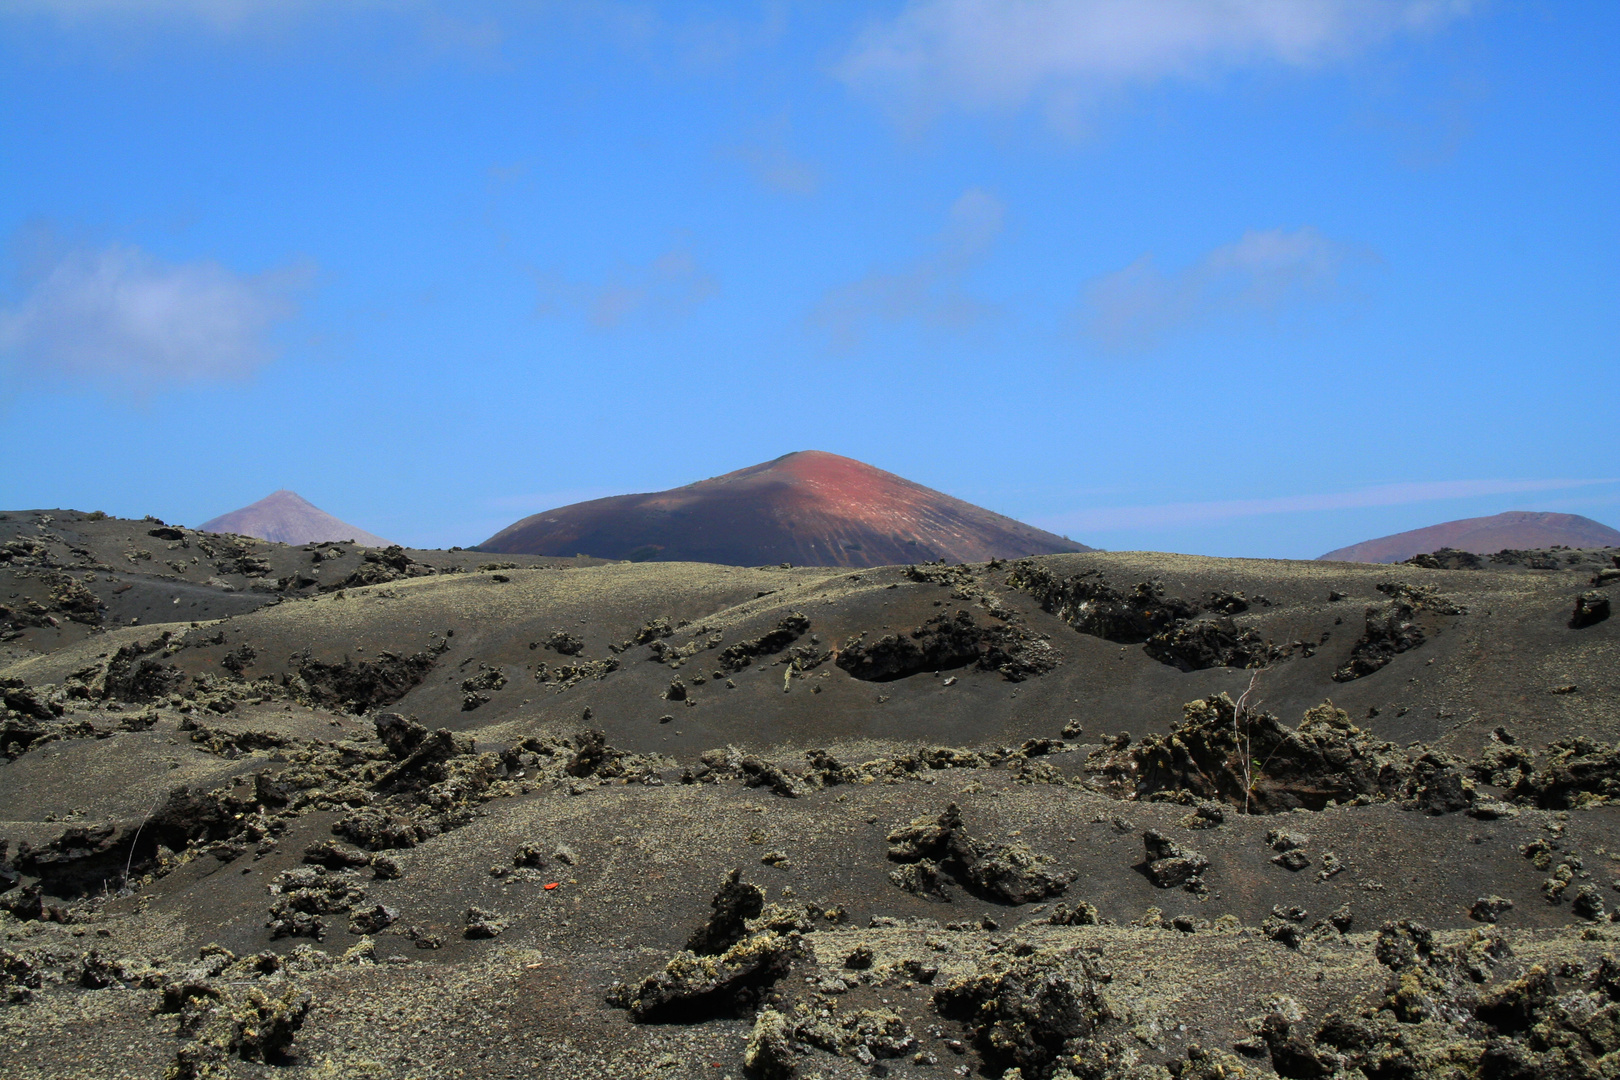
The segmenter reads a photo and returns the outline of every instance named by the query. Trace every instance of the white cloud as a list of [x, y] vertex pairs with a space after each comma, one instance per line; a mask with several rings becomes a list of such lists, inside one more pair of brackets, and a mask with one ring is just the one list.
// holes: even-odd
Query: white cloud
[[1161, 272], [1150, 253], [1118, 271], [1094, 280], [1083, 291], [1082, 323], [1087, 334], [1106, 348], [1118, 350], [1150, 347], [1168, 335], [1250, 315], [1276, 313], [1289, 306], [1332, 298], [1340, 289], [1341, 272], [1357, 255], [1309, 226], [1294, 231], [1274, 230], [1246, 232], [1237, 242], [1214, 249], [1191, 266], [1170, 275]]
[[1315, 512], [1380, 507], [1485, 496], [1561, 490], [1620, 482], [1613, 479], [1487, 479], [1387, 484], [1354, 491], [1258, 499], [1164, 504], [1153, 506], [1101, 507], [1043, 519], [1039, 523], [1043, 528], [1081, 533], [1113, 530], [1189, 526], [1224, 520], [1277, 514]]
[[870, 324], [879, 321], [895, 322], [916, 319], [933, 326], [967, 326], [991, 314], [993, 309], [964, 293], [961, 281], [971, 267], [989, 253], [1003, 229], [1005, 209], [1000, 200], [985, 190], [971, 187], [952, 204], [946, 229], [939, 235], [934, 252], [895, 272], [877, 272], [829, 291], [812, 314], [811, 323], [827, 331], [838, 348], [850, 348], [857, 344]]
[[898, 16], [869, 27], [837, 69], [849, 85], [889, 102], [900, 113], [918, 120], [950, 105], [972, 109], [1015, 108], [1043, 101], [1051, 112], [1068, 113], [1083, 99], [1126, 85], [1147, 83], [1163, 78], [1204, 78], [1228, 68], [1265, 62], [1294, 66], [1316, 66], [1397, 34], [1436, 27], [1468, 13], [1472, 0], [912, 0]]
[[597, 283], [570, 282], [551, 274], [535, 273], [538, 295], [535, 313], [542, 316], [570, 312], [582, 315], [600, 329], [613, 329], [637, 317], [658, 318], [682, 317], [718, 292], [717, 280], [700, 265], [688, 249], [677, 246], [646, 264], [623, 267]]
[[278, 352], [270, 338], [274, 326], [296, 314], [295, 292], [311, 280], [314, 268], [306, 266], [253, 276], [239, 275], [211, 260], [168, 264], [132, 246], [115, 245], [98, 250], [76, 249], [54, 252], [35, 264], [22, 299], [0, 308], [0, 355], [24, 374], [145, 389], [159, 384], [241, 378], [273, 360]]

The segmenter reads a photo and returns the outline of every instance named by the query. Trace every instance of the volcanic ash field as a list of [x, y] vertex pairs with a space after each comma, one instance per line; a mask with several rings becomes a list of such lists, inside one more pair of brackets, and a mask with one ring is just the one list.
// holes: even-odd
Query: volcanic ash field
[[8, 1077], [1359, 1077], [1608, 1077], [1620, 1074], [1620, 784], [1620, 621], [1609, 616], [1620, 565], [1612, 549], [1510, 552], [1462, 566], [1281, 562], [1090, 552], [984, 564], [842, 569], [640, 563], [267, 542], [58, 510], [0, 519], [0, 999], [0, 1073]]

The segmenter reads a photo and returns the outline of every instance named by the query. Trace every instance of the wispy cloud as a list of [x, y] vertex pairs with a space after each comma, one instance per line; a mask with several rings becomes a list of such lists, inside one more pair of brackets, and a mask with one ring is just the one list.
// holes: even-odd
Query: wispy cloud
[[315, 269], [309, 264], [258, 275], [240, 275], [212, 260], [169, 264], [133, 246], [114, 245], [98, 249], [74, 248], [38, 253], [25, 274], [22, 298], [0, 308], [0, 356], [22, 374], [146, 390], [165, 384], [242, 378], [276, 358], [273, 328], [296, 315], [296, 293], [311, 282]]
[[898, 270], [875, 273], [829, 291], [811, 315], [812, 324], [828, 332], [835, 346], [846, 350], [857, 345], [871, 323], [917, 320], [927, 325], [953, 327], [967, 326], [988, 316], [994, 309], [963, 292], [962, 281], [969, 269], [988, 254], [1003, 230], [1005, 209], [999, 198], [981, 188], [971, 188], [964, 192], [952, 205], [947, 226], [935, 242], [935, 251]]
[[725, 152], [729, 156], [742, 161], [755, 180], [764, 186], [783, 193], [802, 196], [815, 196], [821, 185], [821, 171], [817, 166], [793, 154], [789, 148], [791, 125], [787, 117], [783, 115], [774, 122], [756, 138]]
[[538, 293], [535, 314], [543, 316], [571, 313], [581, 315], [599, 329], [613, 329], [637, 318], [666, 319], [682, 317], [718, 292], [718, 281], [698, 263], [689, 249], [680, 245], [644, 264], [625, 266], [594, 283], [572, 282], [553, 274], [535, 272]]
[[[5, 6], [6, 13], [13, 15], [46, 15], [72, 26], [117, 19], [130, 22], [188, 24], [200, 25], [215, 31], [230, 32], [273, 23], [282, 24], [317, 7], [314, 0], [11, 0]], [[364, 0], [350, 0], [349, 6], [361, 7]]]
[[912, 0], [899, 15], [867, 28], [837, 70], [850, 85], [881, 100], [906, 119], [920, 121], [950, 106], [973, 110], [1018, 108], [1033, 103], [1043, 104], [1056, 123], [1067, 124], [1092, 98], [1120, 87], [1168, 78], [1201, 79], [1235, 67], [1264, 63], [1306, 67], [1342, 57], [1395, 35], [1430, 29], [1469, 13], [1469, 0], [979, 0]]
[[1340, 291], [1341, 275], [1348, 263], [1367, 256], [1330, 240], [1311, 226], [1293, 230], [1248, 231], [1237, 242], [1214, 249], [1186, 269], [1165, 275], [1149, 253], [1120, 270], [1097, 279], [1084, 288], [1081, 317], [1085, 333], [1107, 349], [1124, 350], [1150, 347], [1169, 335], [1255, 314], [1275, 314], [1287, 307], [1331, 298]]
[[1191, 526], [1226, 520], [1279, 514], [1330, 511], [1392, 506], [1486, 496], [1562, 490], [1618, 483], [1617, 479], [1485, 479], [1387, 484], [1353, 491], [1259, 499], [1176, 503], [1151, 506], [1100, 507], [1041, 519], [1038, 523], [1044, 528], [1078, 534], [1115, 530]]

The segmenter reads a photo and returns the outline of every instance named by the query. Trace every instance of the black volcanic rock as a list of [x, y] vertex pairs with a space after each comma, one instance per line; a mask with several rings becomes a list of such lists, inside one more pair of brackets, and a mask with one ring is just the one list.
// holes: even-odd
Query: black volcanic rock
[[687, 561], [739, 565], [778, 563], [862, 567], [935, 561], [971, 562], [1093, 549], [924, 487], [852, 459], [817, 451], [805, 451], [665, 492], [609, 497], [551, 510], [525, 518], [485, 541], [477, 550], [495, 553], [585, 555], [635, 561]]

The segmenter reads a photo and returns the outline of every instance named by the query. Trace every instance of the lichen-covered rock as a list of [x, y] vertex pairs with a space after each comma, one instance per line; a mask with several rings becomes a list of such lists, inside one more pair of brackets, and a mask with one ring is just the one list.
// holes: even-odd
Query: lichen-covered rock
[[1574, 609], [1568, 622], [1569, 627], [1573, 629], [1583, 629], [1601, 622], [1609, 618], [1611, 614], [1611, 602], [1607, 594], [1598, 590], [1591, 590], [1576, 596]]
[[1136, 745], [1107, 746], [1090, 754], [1085, 769], [1102, 777], [1104, 788], [1124, 797], [1147, 798], [1163, 790], [1242, 807], [1249, 813], [1276, 813], [1298, 808], [1321, 809], [1330, 802], [1346, 803], [1355, 799], [1404, 800], [1430, 812], [1443, 813], [1475, 805], [1474, 783], [1464, 762], [1450, 755], [1421, 748], [1409, 751], [1375, 739], [1351, 723], [1347, 713], [1328, 702], [1307, 711], [1297, 729], [1290, 729], [1269, 713], [1242, 710], [1225, 694], [1184, 704], [1182, 723], [1165, 736], [1147, 734]]
[[612, 776], [623, 772], [620, 762], [626, 755], [608, 744], [604, 733], [595, 729], [584, 729], [575, 739], [577, 748], [564, 767], [564, 771], [567, 775], [580, 778], [595, 776]]
[[545, 648], [564, 656], [576, 656], [584, 649], [584, 640], [573, 634], [560, 629], [553, 632], [544, 643]]
[[1188, 1045], [1184, 1058], [1167, 1062], [1166, 1071], [1175, 1080], [1244, 1080], [1258, 1076], [1258, 1070], [1251, 1064], [1222, 1049], [1205, 1047], [1196, 1043]]
[[333, 833], [368, 851], [379, 851], [414, 847], [432, 833], [414, 818], [395, 814], [373, 807], [364, 807], [347, 815], [332, 824]]
[[685, 949], [699, 955], [709, 956], [722, 954], [747, 933], [747, 921], [760, 915], [764, 907], [765, 893], [759, 886], [741, 881], [741, 868], [732, 868], [711, 901], [711, 912], [707, 920], [689, 938]]
[[352, 869], [369, 865], [374, 857], [370, 854], [329, 840], [315, 843], [306, 847], [302, 858], [305, 863], [323, 866], [329, 870]]
[[952, 899], [947, 888], [947, 880], [939, 865], [931, 859], [922, 859], [916, 862], [903, 865], [890, 872], [889, 880], [896, 887], [923, 899], [938, 903], [949, 903]]
[[1165, 834], [1156, 830], [1148, 830], [1144, 835], [1148, 875], [1159, 888], [1194, 885], [1209, 868], [1209, 859], [1199, 852], [1180, 846]]
[[1011, 682], [1052, 670], [1059, 661], [1056, 651], [1039, 636], [1020, 625], [1005, 624], [979, 625], [969, 611], [959, 609], [954, 616], [938, 615], [905, 634], [888, 633], [869, 641], [862, 636], [842, 647], [835, 663], [854, 677], [866, 681], [892, 681], [921, 673], [975, 666], [982, 670], [999, 672]]
[[854, 1059], [871, 1068], [879, 1059], [899, 1058], [914, 1049], [917, 1043], [900, 1016], [890, 1011], [862, 1010], [836, 1015], [814, 1015], [802, 1005], [791, 1017], [767, 1006], [756, 1018], [745, 1052], [744, 1065], [764, 1080], [778, 1080], [795, 1075], [801, 1058], [813, 1048]]
[[1431, 553], [1422, 553], [1405, 560], [1405, 564], [1431, 569], [1464, 569], [1475, 570], [1484, 568], [1486, 562], [1476, 554], [1447, 547], [1443, 547]]
[[270, 920], [265, 924], [271, 931], [272, 938], [299, 937], [324, 938], [327, 923], [321, 916], [348, 912], [366, 899], [366, 890], [352, 879], [340, 874], [326, 872], [323, 866], [306, 866], [283, 871], [269, 888], [277, 898], [270, 908]]
[[934, 1005], [943, 1017], [961, 1021], [993, 1076], [1017, 1068], [1026, 1077], [1049, 1077], [1065, 1051], [1090, 1034], [1105, 1013], [1097, 992], [1097, 978], [1088, 961], [1080, 957], [1038, 952], [1012, 960], [995, 956], [975, 974], [954, 979], [934, 993]]
[[746, 786], [753, 787], [766, 787], [775, 794], [787, 798], [795, 798], [799, 793], [798, 786], [794, 779], [778, 766], [754, 755], [747, 755], [737, 764]]
[[1060, 903], [1054, 906], [1046, 920], [1050, 925], [1061, 926], [1097, 925], [1101, 922], [1099, 910], [1090, 903], [1080, 901], [1071, 906], [1066, 903]]
[[744, 1055], [744, 1067], [761, 1080], [786, 1080], [797, 1072], [798, 1049], [795, 1045], [794, 1026], [784, 1015], [773, 1008], [765, 1007], [757, 1016], [746, 1045]]
[[1515, 797], [1548, 809], [1569, 809], [1596, 804], [1620, 797], [1620, 747], [1583, 736], [1554, 742], [1548, 746], [1537, 768], [1521, 774], [1512, 792]]
[[946, 903], [951, 898], [945, 888], [945, 874], [983, 898], [1006, 904], [1023, 904], [1061, 894], [1075, 878], [1076, 872], [1059, 866], [1053, 857], [1036, 852], [1023, 844], [986, 844], [975, 840], [965, 832], [959, 807], [953, 802], [938, 817], [919, 817], [887, 834], [889, 860], [906, 864], [889, 875], [893, 885], [930, 900]]
[[340, 581], [324, 583], [319, 591], [325, 592], [387, 583], [408, 578], [431, 575], [436, 572], [433, 567], [411, 559], [399, 545], [392, 545], [380, 550], [366, 550], [358, 567]]
[[978, 893], [1007, 904], [1024, 904], [1046, 899], [1064, 892], [1077, 875], [1077, 871], [1059, 867], [1053, 857], [1033, 851], [1026, 844], [993, 844], [965, 869], [966, 883]]
[[1198, 604], [1167, 596], [1156, 582], [1141, 582], [1126, 590], [1116, 589], [1105, 582], [1097, 571], [1087, 571], [1061, 579], [1043, 565], [1027, 560], [1017, 562], [1008, 577], [1008, 585], [1035, 596], [1044, 610], [1057, 616], [1082, 633], [1125, 644], [1139, 643], [1169, 628], [1179, 620], [1192, 618], [1199, 610]]
[[626, 1009], [637, 1023], [683, 1023], [725, 1016], [747, 1015], [756, 1005], [762, 993], [787, 973], [793, 963], [807, 954], [802, 937], [795, 933], [784, 935], [768, 931], [744, 937], [716, 957], [682, 950], [660, 970], [635, 984], [616, 987], [609, 995], [610, 1003]]
[[0, 993], [4, 994], [6, 1000], [13, 1003], [25, 1003], [32, 1000], [34, 993], [43, 986], [43, 975], [36, 963], [27, 956], [0, 946]]
[[491, 939], [499, 935], [505, 928], [506, 922], [493, 913], [473, 906], [465, 914], [463, 936], [471, 940]]
[[719, 666], [726, 671], [736, 672], [748, 667], [756, 658], [781, 652], [810, 629], [810, 621], [801, 613], [795, 612], [782, 619], [774, 629], [758, 638], [738, 642], [721, 651], [718, 658]]
[[356, 911], [351, 916], [348, 927], [349, 933], [360, 935], [375, 935], [398, 920], [399, 914], [398, 909], [380, 904], [376, 904]]
[[251, 1062], [276, 1063], [284, 1057], [311, 1008], [312, 995], [290, 983], [274, 993], [255, 985], [242, 994], [218, 992], [217, 1000], [199, 1015], [194, 1040], [180, 1048], [165, 1080], [202, 1080], [207, 1077], [228, 1075], [225, 1060], [232, 1055]]
[[1304, 923], [1308, 917], [1308, 912], [1301, 907], [1276, 905], [1261, 925], [1260, 930], [1266, 937], [1283, 944], [1292, 949], [1298, 949], [1304, 938]]
[[374, 784], [377, 790], [388, 793], [415, 792], [442, 783], [450, 777], [452, 771], [451, 762], [458, 757], [469, 756], [475, 751], [472, 739], [457, 736], [447, 729], [442, 728], [422, 737], [411, 752], [390, 769], [377, 778]]
[[1395, 656], [1420, 646], [1427, 639], [1423, 629], [1413, 621], [1414, 611], [1409, 605], [1398, 602], [1367, 606], [1365, 613], [1364, 632], [1353, 648], [1349, 661], [1333, 673], [1333, 680], [1347, 682], [1370, 675], [1386, 666]]
[[1150, 657], [1185, 671], [1196, 671], [1219, 667], [1251, 668], [1262, 666], [1283, 655], [1283, 650], [1266, 642], [1253, 627], [1240, 627], [1228, 616], [1180, 622], [1151, 636], [1144, 645], [1144, 650]]
[[938, 817], [918, 817], [888, 833], [887, 840], [889, 846], [887, 857], [895, 862], [916, 862], [926, 858], [938, 862], [954, 859], [972, 859], [977, 854], [965, 833], [959, 806], [951, 802]]
[[407, 656], [387, 650], [379, 652], [377, 660], [356, 661], [347, 657], [340, 663], [317, 661], [308, 650], [289, 659], [291, 673], [286, 678], [287, 689], [294, 697], [312, 704], [339, 708], [358, 715], [374, 708], [391, 704], [403, 697], [433, 669], [437, 658], [427, 652], [418, 652]]

